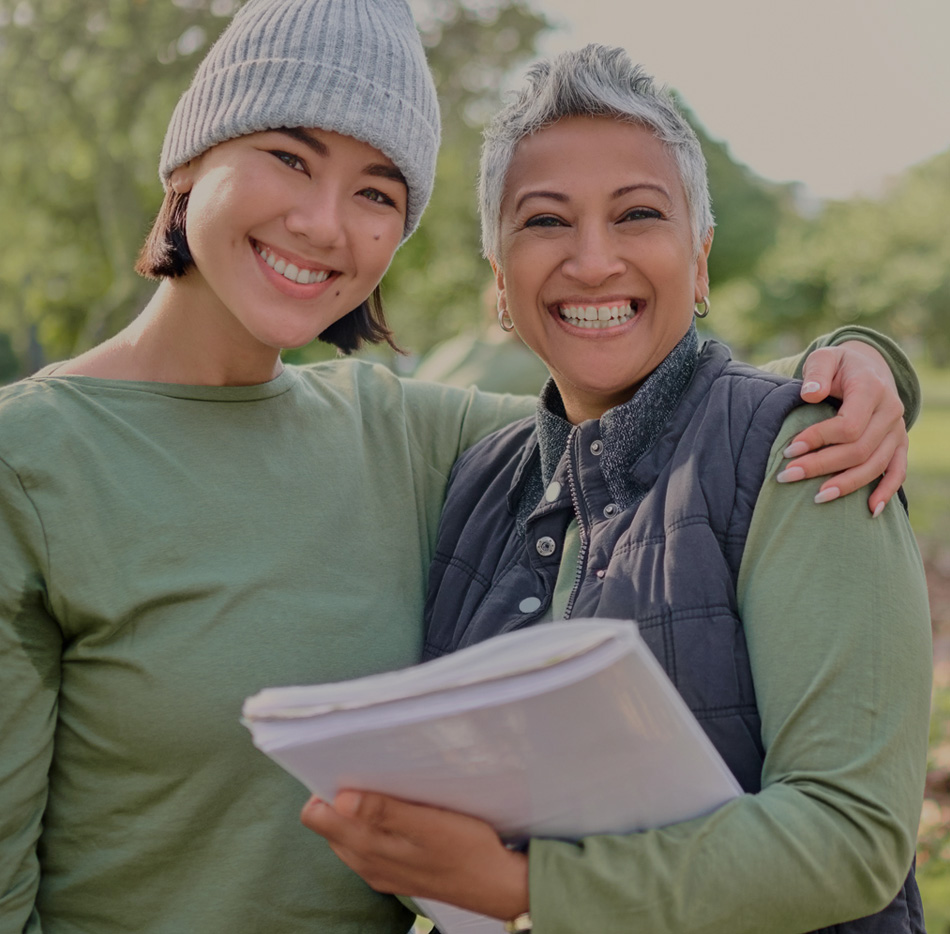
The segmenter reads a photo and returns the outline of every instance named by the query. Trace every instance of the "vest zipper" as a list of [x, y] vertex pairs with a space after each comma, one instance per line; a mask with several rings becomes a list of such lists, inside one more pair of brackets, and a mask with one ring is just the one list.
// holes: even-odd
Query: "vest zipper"
[[569, 436], [567, 445], [568, 453], [568, 475], [571, 498], [575, 516], [577, 520], [581, 543], [576, 566], [574, 583], [564, 610], [563, 619], [570, 619], [583, 577], [589, 542], [589, 535], [585, 527], [581, 513], [577, 479], [576, 480], [573, 450], [573, 442], [578, 429], [573, 427]]

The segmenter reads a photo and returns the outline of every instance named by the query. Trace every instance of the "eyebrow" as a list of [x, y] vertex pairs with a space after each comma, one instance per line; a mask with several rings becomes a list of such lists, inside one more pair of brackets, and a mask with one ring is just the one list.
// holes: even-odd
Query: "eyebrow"
[[325, 158], [329, 156], [330, 152], [328, 146], [318, 138], [299, 127], [295, 128], [291, 128], [281, 127], [273, 131], [290, 137], [305, 145], [318, 155]]
[[[566, 203], [570, 200], [568, 196], [562, 192], [542, 190], [525, 192], [516, 202], [515, 211], [519, 210], [526, 201], [533, 198], [545, 198], [561, 203]], [[657, 191], [670, 201], [670, 196], [666, 188], [661, 185], [652, 183], [638, 183], [619, 188], [610, 195], [611, 200], [624, 196], [634, 191], [644, 189]]]
[[[303, 128], [289, 128], [283, 127], [274, 131], [290, 137], [306, 146], [323, 159], [329, 157], [330, 153], [329, 147], [321, 140]], [[379, 163], [370, 163], [363, 169], [364, 173], [374, 177], [385, 178], [401, 183], [408, 189], [408, 184], [403, 174], [396, 166]]]

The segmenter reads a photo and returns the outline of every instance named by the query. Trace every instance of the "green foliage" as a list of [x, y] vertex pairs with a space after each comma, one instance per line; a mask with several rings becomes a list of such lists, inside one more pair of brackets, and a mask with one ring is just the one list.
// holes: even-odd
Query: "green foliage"
[[[5, 222], [0, 231], [0, 381], [84, 349], [125, 325], [145, 302], [153, 287], [133, 274], [134, 259], [162, 196], [156, 166], [168, 117], [197, 64], [240, 0], [0, 0], [0, 206]], [[707, 154], [717, 227], [711, 261], [715, 330], [746, 354], [760, 343], [789, 335], [797, 344], [841, 322], [856, 321], [882, 328], [911, 344], [916, 339], [937, 364], [950, 362], [950, 224], [950, 152], [907, 174], [883, 200], [835, 203], [813, 220], [796, 212], [793, 188], [768, 184], [731, 158], [726, 144], [713, 140], [691, 115]], [[491, 276], [480, 251], [474, 187], [483, 122], [497, 108], [506, 77], [531, 57], [548, 22], [522, 0], [411, 0], [435, 75], [443, 113], [443, 147], [437, 170], [436, 193], [417, 234], [399, 251], [383, 287], [390, 319], [402, 343], [418, 353], [474, 324], [482, 312], [481, 292]], [[316, 344], [290, 355], [297, 360], [333, 354], [326, 345]]]
[[790, 209], [791, 195], [788, 187], [768, 182], [756, 175], [746, 166], [733, 160], [726, 143], [712, 138], [695, 115], [679, 101], [681, 107], [699, 139], [707, 162], [709, 187], [717, 225], [709, 261], [710, 281], [721, 287], [731, 280], [747, 276], [754, 270], [759, 259], [775, 242], [784, 213]]
[[[6, 223], [0, 231], [0, 336], [7, 336], [19, 361], [18, 376], [47, 361], [79, 352], [124, 326], [144, 303], [154, 287], [132, 272], [136, 255], [162, 197], [157, 178], [158, 155], [171, 111], [201, 58], [239, 5], [238, 0], [0, 0], [0, 120], [5, 144], [0, 149], [0, 203]], [[418, 235], [399, 253], [385, 287], [396, 324], [405, 342], [425, 346], [467, 324], [488, 269], [479, 254], [473, 190], [482, 119], [497, 103], [505, 70], [532, 54], [546, 20], [518, 0], [413, 0], [441, 95], [445, 144], [438, 170], [437, 196]], [[316, 345], [294, 357], [330, 355], [326, 345]]]
[[398, 253], [383, 286], [389, 317], [402, 344], [416, 353], [479, 323], [482, 305], [480, 295], [490, 278], [490, 269], [481, 254], [475, 187], [483, 125], [500, 104], [502, 82], [514, 67], [533, 56], [539, 35], [549, 27], [544, 17], [530, 10], [524, 2], [486, 2], [463, 4], [442, 0], [419, 0], [414, 6], [439, 94], [443, 123], [443, 142], [437, 169], [435, 193], [418, 231]]
[[779, 334], [793, 334], [800, 342], [810, 335], [841, 324], [856, 323], [881, 329], [925, 354], [935, 366], [950, 366], [950, 226], [946, 221], [950, 207], [950, 152], [946, 152], [907, 172], [879, 201], [863, 198], [829, 204], [815, 219], [790, 218], [781, 226], [775, 246], [762, 260], [754, 283], [759, 296], [744, 311], [744, 323], [755, 336], [763, 339]]
[[6, 222], [0, 230], [0, 330], [10, 335], [21, 361], [32, 358], [40, 345], [48, 356], [62, 356], [83, 349], [122, 326], [132, 317], [152, 288], [132, 272], [135, 257], [162, 195], [156, 177], [157, 159], [169, 114], [201, 55], [238, 4], [225, 0], [0, 0], [0, 120], [5, 140], [0, 152], [0, 195]]

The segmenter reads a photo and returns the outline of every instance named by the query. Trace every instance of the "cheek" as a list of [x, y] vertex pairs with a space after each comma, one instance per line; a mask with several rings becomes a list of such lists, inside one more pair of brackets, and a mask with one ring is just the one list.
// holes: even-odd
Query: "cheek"
[[377, 225], [368, 235], [366, 241], [366, 260], [369, 266], [381, 276], [388, 268], [400, 243], [404, 227], [404, 222], [401, 218], [397, 224]]

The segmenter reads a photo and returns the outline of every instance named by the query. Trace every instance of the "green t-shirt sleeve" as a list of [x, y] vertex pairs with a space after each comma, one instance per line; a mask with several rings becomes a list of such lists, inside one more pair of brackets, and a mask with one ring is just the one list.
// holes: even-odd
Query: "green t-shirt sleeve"
[[0, 931], [32, 934], [41, 928], [34, 908], [40, 873], [36, 851], [47, 795], [47, 777], [51, 761], [60, 671], [60, 632], [44, 607], [43, 571], [46, 557], [41, 524], [15, 473], [0, 460], [0, 596], [0, 805]]
[[640, 834], [591, 836], [578, 844], [532, 840], [529, 859], [531, 906], [535, 934], [607, 930], [665, 932], [702, 931], [706, 934], [793, 934], [879, 911], [898, 891], [912, 860], [924, 780], [930, 693], [930, 627], [923, 570], [903, 507], [893, 501], [875, 521], [858, 495], [817, 507], [812, 501], [819, 481], [777, 484], [783, 449], [794, 434], [829, 411], [826, 406], [803, 406], [786, 421], [772, 449], [767, 476], [757, 502], [740, 573], [739, 601], [750, 654], [766, 752], [761, 793], [741, 797], [705, 817]]
[[536, 411], [537, 399], [533, 397], [481, 392], [475, 388], [465, 389], [413, 379], [402, 380], [407, 421], [419, 448], [431, 466], [447, 476], [455, 461], [462, 452], [490, 433]]
[[904, 420], [909, 429], [919, 416], [921, 404], [921, 387], [915, 370], [908, 357], [896, 342], [887, 336], [868, 328], [857, 325], [842, 327], [813, 341], [802, 353], [763, 364], [762, 369], [782, 375], [800, 378], [806, 357], [815, 350], [826, 346], [836, 346], [851, 340], [861, 341], [877, 349], [887, 362], [894, 376], [899, 396], [904, 407]]

